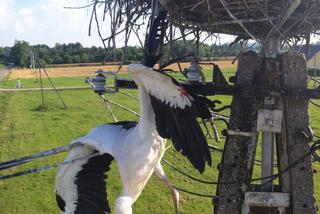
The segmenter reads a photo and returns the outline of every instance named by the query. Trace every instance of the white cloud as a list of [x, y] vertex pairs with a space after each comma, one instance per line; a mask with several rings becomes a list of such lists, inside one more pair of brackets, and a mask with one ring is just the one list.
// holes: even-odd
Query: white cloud
[[23, 8], [19, 10], [15, 18], [15, 30], [19, 33], [21, 33], [29, 31], [36, 27], [36, 21], [34, 17], [32, 9], [28, 8]]
[[[80, 42], [85, 46], [102, 46], [102, 42], [98, 36], [95, 24], [93, 24], [92, 35], [90, 38], [88, 34], [89, 21], [91, 13], [91, 8], [85, 9], [65, 9], [66, 6], [81, 6], [87, 4], [89, 0], [30, 0], [26, 1], [14, 0], [0, 0], [0, 31], [1, 35], [0, 46], [12, 46], [15, 39], [28, 41], [32, 44], [45, 44], [52, 46], [56, 43], [61, 43]], [[104, 29], [102, 29], [104, 33], [110, 32], [107, 23], [103, 23]], [[122, 43], [117, 44], [121, 47]]]
[[82, 2], [75, 0], [47, 0], [42, 3], [43, 4], [39, 7], [41, 12], [45, 17], [44, 20], [39, 23], [39, 28], [43, 31], [52, 36], [55, 34], [56, 42], [75, 42], [79, 41], [87, 45], [91, 43], [95, 43], [101, 45], [95, 41], [93, 42], [91, 37], [88, 37], [88, 27], [89, 17], [86, 10], [76, 10], [66, 9], [63, 7], [70, 6], [78, 6]]
[[8, 0], [1, 0], [0, 3], [0, 30], [5, 30], [10, 26], [12, 18], [13, 10], [13, 6], [12, 1]]
[[73, 27], [75, 28], [80, 27], [84, 27], [84, 22], [88, 22], [89, 18], [86, 14], [86, 10], [67, 9], [64, 7], [69, 6], [77, 6], [82, 1], [70, 0], [47, 0], [42, 7], [43, 12], [45, 12], [49, 19], [55, 19], [55, 22], [51, 24], [53, 24], [56, 26], [64, 28]]

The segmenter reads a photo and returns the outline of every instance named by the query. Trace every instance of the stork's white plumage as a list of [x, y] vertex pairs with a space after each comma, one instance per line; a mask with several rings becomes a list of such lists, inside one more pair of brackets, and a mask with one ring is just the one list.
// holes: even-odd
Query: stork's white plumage
[[115, 214], [132, 214], [131, 206], [136, 201], [153, 172], [166, 182], [172, 192], [177, 210], [178, 205], [178, 194], [168, 181], [160, 163], [165, 150], [165, 139], [171, 138], [175, 148], [189, 159], [193, 166], [201, 172], [205, 170], [205, 161], [211, 166], [211, 157], [205, 137], [195, 117], [209, 118], [211, 116], [208, 109], [210, 101], [203, 97], [192, 96], [171, 77], [139, 64], [130, 64], [128, 69], [139, 88], [141, 117], [138, 123], [125, 121], [117, 123], [100, 125], [95, 128], [87, 135], [76, 140], [86, 145], [71, 151], [67, 159], [74, 159], [90, 155], [87, 159], [75, 162], [61, 167], [56, 177], [56, 194], [59, 207], [66, 214], [80, 213], [87, 214], [91, 213], [100, 214], [110, 211], [106, 193], [105, 172], [109, 170], [109, 165], [114, 158], [120, 174], [122, 185], [122, 191], [115, 203]]

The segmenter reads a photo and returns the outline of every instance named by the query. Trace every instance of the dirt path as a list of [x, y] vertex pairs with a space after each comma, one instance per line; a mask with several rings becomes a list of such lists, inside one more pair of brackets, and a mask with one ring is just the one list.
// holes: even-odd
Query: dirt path
[[0, 80], [2, 80], [10, 71], [10, 69], [3, 68], [5, 69], [0, 69]]

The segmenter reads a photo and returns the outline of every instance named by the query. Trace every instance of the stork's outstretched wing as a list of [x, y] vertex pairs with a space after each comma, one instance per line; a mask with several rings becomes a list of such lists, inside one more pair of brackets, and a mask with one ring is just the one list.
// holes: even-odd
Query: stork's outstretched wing
[[168, 75], [155, 71], [151, 68], [138, 64], [132, 64], [128, 66], [128, 72], [132, 74], [134, 81], [148, 92], [150, 96], [153, 109], [155, 113], [155, 119], [157, 130], [160, 136], [164, 138], [171, 138], [176, 149], [188, 158], [195, 168], [202, 172], [205, 170], [205, 161], [211, 166], [211, 157], [208, 145], [205, 137], [200, 126], [197, 121], [196, 117], [198, 116], [202, 118], [210, 118], [211, 116], [209, 109], [210, 102], [207, 98], [199, 96], [191, 96], [184, 88], [180, 86], [178, 82]]
[[87, 146], [81, 146], [83, 147], [76, 148], [72, 150], [67, 158], [67, 161], [87, 157], [78, 161], [62, 166], [56, 177], [56, 182], [55, 187], [57, 203], [61, 211], [68, 214], [85, 213], [105, 214], [106, 212], [110, 213], [110, 207], [107, 199], [106, 188], [106, 184], [105, 180], [107, 176], [105, 174], [110, 168], [110, 164], [113, 159], [112, 155], [106, 154], [100, 155], [93, 149]]

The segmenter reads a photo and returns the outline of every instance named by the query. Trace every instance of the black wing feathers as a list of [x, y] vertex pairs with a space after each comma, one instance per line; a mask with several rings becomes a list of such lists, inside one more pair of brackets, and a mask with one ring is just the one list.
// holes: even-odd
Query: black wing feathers
[[58, 205], [58, 206], [60, 209], [60, 210], [64, 212], [65, 210], [66, 203], [65, 202], [61, 196], [56, 193], [56, 201]]
[[105, 172], [109, 171], [111, 162], [114, 158], [108, 154], [103, 154], [105, 155], [96, 156], [89, 159], [87, 163], [82, 166], [82, 170], [77, 174], [75, 182], [77, 186], [78, 194], [78, 199], [76, 203], [77, 204], [75, 214], [89, 214], [93, 213], [98, 214], [105, 214], [106, 212], [110, 213], [110, 207], [107, 199], [106, 188], [106, 184], [105, 180], [107, 176]]
[[137, 122], [133, 121], [117, 121], [119, 122], [109, 123], [107, 124], [118, 125], [122, 126], [122, 128], [127, 130], [133, 128], [137, 125]]
[[[160, 136], [164, 138], [171, 138], [175, 149], [187, 157], [195, 168], [199, 170], [199, 172], [203, 172], [205, 168], [205, 161], [211, 166], [211, 157], [208, 145], [205, 137], [200, 126], [197, 121], [196, 117], [206, 118], [210, 118], [211, 114], [209, 110], [210, 102], [207, 98], [198, 96], [192, 96], [193, 100], [191, 106], [185, 106], [185, 108], [173, 107], [159, 100], [154, 95], [150, 95], [152, 106], [154, 110], [157, 130]], [[172, 80], [174, 84], [179, 85], [173, 78]]]

